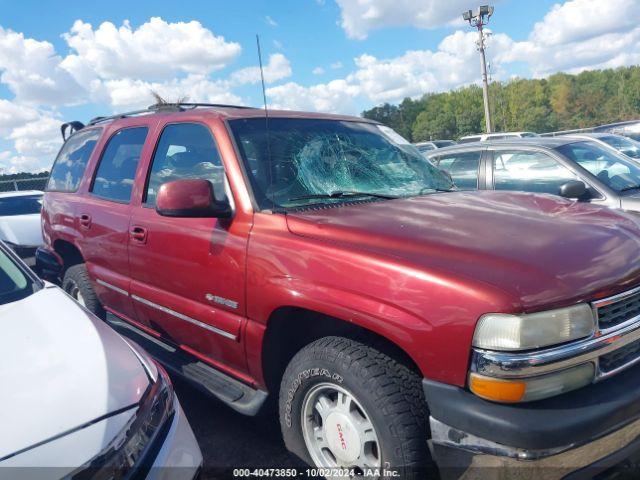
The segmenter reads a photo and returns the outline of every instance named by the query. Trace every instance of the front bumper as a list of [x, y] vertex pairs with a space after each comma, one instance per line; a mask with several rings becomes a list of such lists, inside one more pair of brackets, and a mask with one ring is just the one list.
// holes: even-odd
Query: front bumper
[[186, 417], [176, 397], [174, 397], [175, 410], [171, 425], [150, 469], [146, 478], [150, 480], [192, 480], [197, 474], [202, 465], [203, 459], [200, 449]]
[[427, 380], [422, 383], [431, 414], [430, 421], [431, 433], [430, 448], [443, 478], [507, 478], [530, 479], [591, 478], [638, 454], [640, 445], [640, 367], [634, 367], [608, 380], [556, 397], [526, 404], [499, 404], [485, 401], [463, 389]]

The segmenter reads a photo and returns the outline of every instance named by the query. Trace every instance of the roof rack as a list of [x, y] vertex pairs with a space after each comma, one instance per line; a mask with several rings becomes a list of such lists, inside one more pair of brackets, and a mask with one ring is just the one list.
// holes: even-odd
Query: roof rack
[[125, 118], [161, 112], [174, 111], [183, 111], [200, 107], [234, 108], [243, 109], [254, 109], [254, 107], [227, 104], [205, 103], [182, 103], [169, 103], [155, 104], [150, 106], [146, 109], [127, 112], [116, 114], [109, 116], [101, 116], [91, 119], [88, 125], [95, 125], [103, 122]]

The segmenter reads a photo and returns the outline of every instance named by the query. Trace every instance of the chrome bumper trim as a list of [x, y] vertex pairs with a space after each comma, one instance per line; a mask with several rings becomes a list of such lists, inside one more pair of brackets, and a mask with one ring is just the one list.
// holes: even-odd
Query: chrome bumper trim
[[[636, 420], [610, 433], [595, 439], [587, 439], [583, 444], [573, 445], [547, 450], [527, 450], [507, 446], [474, 436], [466, 432], [458, 430], [430, 417], [431, 438], [430, 445], [444, 447], [451, 452], [462, 451], [467, 452], [472, 456], [472, 460], [460, 478], [478, 478], [478, 474], [486, 473], [485, 469], [489, 467], [502, 469], [506, 473], [505, 469], [518, 469], [517, 478], [537, 480], [541, 478], [550, 479], [561, 478], [571, 472], [591, 465], [627, 447], [640, 437], [640, 420]], [[460, 463], [456, 464], [455, 455], [445, 457], [436, 454], [436, 460], [440, 469], [453, 468], [460, 468]]]
[[[529, 377], [552, 372], [589, 362], [597, 363], [598, 357], [616, 350], [640, 339], [640, 317], [636, 317], [634, 322], [607, 334], [548, 349], [522, 353], [512, 352], [502, 352], [474, 349], [472, 355], [472, 371], [485, 375], [503, 378]], [[615, 370], [603, 372], [597, 367], [596, 374], [596, 381], [607, 378], [635, 364], [640, 361], [639, 357]]]

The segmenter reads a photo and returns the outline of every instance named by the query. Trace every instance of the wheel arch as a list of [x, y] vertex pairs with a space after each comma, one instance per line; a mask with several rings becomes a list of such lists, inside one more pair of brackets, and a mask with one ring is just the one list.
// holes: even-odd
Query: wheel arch
[[65, 272], [70, 267], [84, 262], [84, 258], [78, 247], [73, 243], [67, 240], [61, 239], [56, 239], [53, 243], [53, 250], [63, 259], [63, 268]]
[[296, 306], [283, 306], [274, 310], [268, 319], [262, 342], [262, 372], [266, 387], [269, 391], [274, 393], [278, 391], [282, 375], [293, 356], [305, 346], [320, 338], [328, 336], [340, 336], [361, 342], [384, 353], [407, 367], [422, 376], [422, 372], [415, 359], [395, 341], [367, 327], [349, 320], [315, 310]]

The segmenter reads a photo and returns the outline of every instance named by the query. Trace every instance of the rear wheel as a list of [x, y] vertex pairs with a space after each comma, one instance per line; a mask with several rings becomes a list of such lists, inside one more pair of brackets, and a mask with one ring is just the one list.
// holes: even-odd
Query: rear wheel
[[76, 301], [103, 320], [106, 316], [105, 310], [100, 303], [93, 289], [85, 264], [78, 264], [70, 267], [65, 272], [62, 284], [63, 290], [69, 294]]
[[312, 465], [324, 468], [337, 469], [338, 473], [345, 473], [345, 477], [364, 475], [368, 478], [384, 478], [384, 470], [394, 470], [398, 478], [415, 479], [432, 478], [438, 475], [428, 452], [427, 410], [419, 376], [408, 368], [379, 351], [356, 341], [339, 337], [325, 337], [308, 345], [294, 356], [284, 374], [279, 397], [280, 421], [285, 443], [290, 450]]

